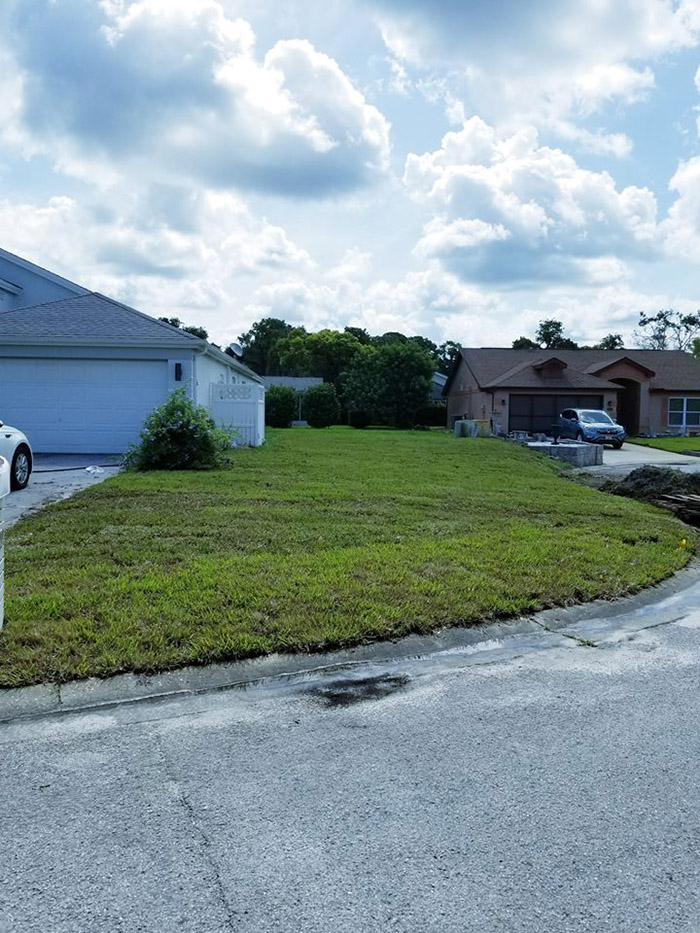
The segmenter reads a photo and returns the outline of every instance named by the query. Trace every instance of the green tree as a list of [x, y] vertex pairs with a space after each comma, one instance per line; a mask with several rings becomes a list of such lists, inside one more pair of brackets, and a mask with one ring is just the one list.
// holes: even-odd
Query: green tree
[[538, 328], [535, 335], [536, 342], [545, 349], [577, 349], [579, 345], [564, 335], [564, 328], [562, 322], [554, 319], [548, 319], [539, 322]]
[[564, 328], [563, 323], [555, 319], [547, 319], [539, 322], [534, 341], [522, 335], [512, 342], [512, 349], [578, 349], [578, 344], [564, 335]]
[[265, 423], [269, 426], [279, 428], [289, 428], [297, 413], [298, 404], [297, 393], [291, 388], [287, 386], [277, 386], [273, 385], [266, 390], [265, 397]]
[[366, 329], [354, 326], [347, 326], [343, 329], [345, 333], [349, 333], [356, 337], [359, 342], [363, 345], [370, 345], [372, 338]]
[[408, 338], [408, 342], [417, 345], [429, 353], [433, 360], [435, 368], [437, 369], [439, 362], [439, 353], [437, 344], [428, 338], [420, 335], [416, 335]]
[[304, 394], [302, 404], [303, 416], [310, 426], [316, 428], [325, 428], [337, 423], [340, 416], [340, 406], [335, 387], [331, 382], [309, 387]]
[[655, 315], [647, 315], [642, 311], [639, 320], [639, 328], [633, 336], [643, 349], [676, 349], [686, 351], [691, 351], [700, 331], [700, 311], [693, 314], [683, 314], [672, 309], [658, 311]]
[[[257, 373], [263, 375], [281, 375], [277, 345], [280, 340], [290, 334], [294, 329], [291, 325], [280, 319], [269, 317], [254, 323], [251, 328], [240, 336], [239, 341], [243, 350], [242, 361]], [[295, 330], [304, 332], [303, 327]]]
[[399, 332], [386, 332], [385, 334], [371, 337], [371, 344], [376, 347], [379, 347], [388, 344], [405, 343], [409, 340], [405, 335]]
[[353, 411], [371, 414], [376, 420], [399, 427], [409, 427], [414, 423], [416, 411], [428, 404], [432, 385], [434, 362], [429, 353], [414, 343], [389, 342], [377, 347], [371, 347], [357, 356], [349, 370], [344, 381], [345, 402], [352, 416]]
[[611, 333], [602, 338], [599, 342], [591, 347], [591, 349], [608, 350], [619, 350], [624, 349], [624, 342], [622, 336], [619, 334], [613, 334]]
[[158, 320], [168, 324], [194, 336], [204, 340], [208, 340], [208, 333], [206, 329], [200, 326], [192, 325], [184, 325], [178, 317], [159, 317]]
[[515, 349], [533, 349], [531, 350], [541, 349], [539, 344], [529, 338], [521, 336], [512, 341], [512, 348]]
[[327, 329], [312, 333], [293, 333], [279, 341], [277, 347], [281, 370], [287, 374], [297, 376], [320, 376], [324, 381], [339, 386], [341, 374], [346, 370], [363, 346], [355, 335], [346, 331], [342, 332]]
[[446, 375], [450, 373], [455, 361], [459, 355], [461, 347], [458, 343], [449, 340], [442, 343], [437, 350], [437, 370]]

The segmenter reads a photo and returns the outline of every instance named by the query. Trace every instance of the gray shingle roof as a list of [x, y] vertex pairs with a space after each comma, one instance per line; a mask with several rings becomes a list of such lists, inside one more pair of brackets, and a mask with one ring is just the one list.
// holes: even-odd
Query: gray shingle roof
[[202, 342], [194, 336], [98, 293], [90, 293], [83, 296], [76, 296], [6, 312], [0, 315], [0, 340], [11, 338], [28, 338], [35, 343], [38, 339], [73, 340], [77, 342], [132, 343], [142, 342], [152, 344], [196, 346]]
[[266, 387], [277, 386], [282, 386], [291, 388], [298, 392], [304, 392], [309, 388], [323, 383], [323, 377], [301, 377], [279, 376], [265, 375], [262, 379]]
[[72, 344], [115, 346], [152, 346], [203, 352], [260, 383], [262, 379], [248, 367], [202, 339], [98, 293], [94, 292], [0, 313], [0, 344], [33, 345], [49, 342]]
[[[555, 356], [568, 364], [562, 374], [572, 388], [618, 388], [605, 380], [591, 372], [625, 357], [656, 373], [650, 380], [651, 390], [688, 391], [700, 392], [700, 361], [680, 350], [597, 350], [591, 349], [569, 350], [540, 350], [497, 348], [462, 348], [461, 355], [473, 373], [480, 387], [521, 388], [546, 388], [564, 385], [558, 377], [544, 376], [532, 368], [534, 364]], [[444, 391], [448, 393], [455, 366]]]

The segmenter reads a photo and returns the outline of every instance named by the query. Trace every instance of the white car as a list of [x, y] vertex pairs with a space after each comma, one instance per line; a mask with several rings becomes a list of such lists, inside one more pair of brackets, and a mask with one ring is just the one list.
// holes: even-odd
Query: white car
[[11, 467], [10, 484], [12, 490], [23, 489], [28, 483], [32, 468], [32, 452], [28, 439], [22, 432], [15, 428], [4, 424], [0, 421], [0, 455], [8, 461]]

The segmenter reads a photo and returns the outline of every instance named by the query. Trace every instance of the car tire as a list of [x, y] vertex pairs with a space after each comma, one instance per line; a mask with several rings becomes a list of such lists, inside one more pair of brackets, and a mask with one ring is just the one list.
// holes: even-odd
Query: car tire
[[26, 487], [30, 477], [32, 465], [31, 462], [31, 454], [27, 445], [21, 444], [16, 449], [12, 460], [10, 478], [10, 485], [12, 490], [19, 490]]
[[579, 442], [584, 442], [584, 438], [583, 433], [579, 428], [576, 433], [575, 439]]
[[623, 442], [621, 441], [617, 441], [612, 443], [612, 447], [616, 450], [620, 450], [623, 446]]

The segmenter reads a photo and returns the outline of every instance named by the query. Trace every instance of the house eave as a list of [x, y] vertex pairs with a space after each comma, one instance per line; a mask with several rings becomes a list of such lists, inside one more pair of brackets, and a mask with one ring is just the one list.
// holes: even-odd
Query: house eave
[[98, 346], [104, 348], [119, 347], [179, 349], [184, 351], [197, 349], [196, 344], [174, 340], [139, 340], [132, 338], [111, 338], [107, 340], [93, 337], [52, 337], [0, 336], [0, 347], [5, 346], [79, 346], [83, 347]]

